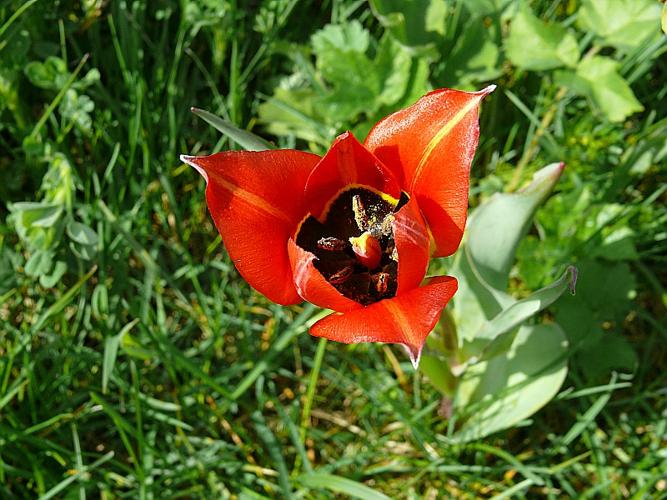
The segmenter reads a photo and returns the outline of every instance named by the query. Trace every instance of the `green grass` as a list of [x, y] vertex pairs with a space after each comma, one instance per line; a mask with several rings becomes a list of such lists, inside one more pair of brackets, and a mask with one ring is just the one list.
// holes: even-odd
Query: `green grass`
[[[252, 291], [237, 274], [205, 209], [203, 180], [177, 157], [236, 147], [189, 111], [191, 106], [201, 107], [284, 146], [321, 147], [292, 133], [275, 137], [259, 126], [260, 105], [285, 75], [301, 73], [308, 89], [327, 86], [313, 65], [309, 37], [330, 22], [358, 19], [376, 40], [385, 32], [364, 1], [272, 1], [54, 2], [4, 2], [0, 10], [0, 498], [215, 498], [296, 497], [427, 498], [460, 496], [464, 498], [658, 498], [667, 494], [666, 394], [667, 378], [665, 157], [664, 140], [667, 129], [665, 42], [616, 57], [645, 111], [613, 125], [587, 100], [561, 90], [550, 72], [522, 71], [506, 61], [496, 79], [500, 89], [482, 109], [482, 141], [473, 171], [473, 205], [506, 185], [520, 187], [542, 164], [564, 159], [569, 169], [522, 250], [512, 286], [518, 295], [542, 285], [564, 264], [575, 262], [581, 269], [582, 288], [573, 303], [559, 303], [550, 315], [573, 318], [579, 304], [591, 300], [592, 329], [624, 339], [618, 363], [603, 342], [585, 344], [570, 354], [570, 373], [557, 398], [523, 425], [475, 442], [454, 444], [439, 394], [396, 347], [377, 345], [346, 346], [311, 338], [306, 330], [321, 312], [309, 305], [281, 308]], [[10, 204], [25, 201], [52, 202], [69, 198], [58, 225], [33, 241], [20, 237]], [[632, 228], [635, 256], [615, 255], [603, 268], [619, 280], [596, 290], [600, 257], [592, 255], [603, 239], [620, 228]], [[316, 113], [311, 117], [325, 133], [374, 121], [385, 108], [331, 122]], [[569, 3], [544, 0], [530, 3], [539, 14], [572, 27]], [[51, 252], [49, 273], [62, 261], [63, 273], [44, 284], [27, 263], [40, 250]], [[447, 54], [467, 22], [461, 2], [451, 2], [450, 33], [440, 50]], [[32, 72], [50, 56], [62, 58], [66, 70], [39, 87]], [[72, 238], [73, 220], [92, 228], [98, 240]], [[445, 79], [441, 61], [429, 65], [434, 86]], [[54, 164], [62, 169], [48, 184], [41, 181]], [[591, 360], [610, 360], [590, 372]]]

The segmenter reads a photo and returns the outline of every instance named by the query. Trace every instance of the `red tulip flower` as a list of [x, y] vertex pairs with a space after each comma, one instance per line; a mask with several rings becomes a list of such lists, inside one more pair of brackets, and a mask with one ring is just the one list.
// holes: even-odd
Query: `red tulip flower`
[[310, 334], [345, 343], [372, 342], [398, 343], [406, 347], [413, 364], [417, 366], [424, 343], [458, 286], [454, 277], [440, 276], [424, 281], [430, 256], [443, 257], [455, 252], [461, 240], [467, 215], [470, 166], [478, 143], [478, 105], [496, 86], [492, 86], [474, 93], [445, 89], [433, 91], [411, 106], [386, 117], [375, 125], [362, 145], [349, 131], [339, 136], [324, 156], [295, 150], [229, 151], [201, 157], [182, 156], [181, 160], [197, 169], [207, 181], [206, 196], [209, 210], [238, 271], [251, 286], [277, 304], [290, 305], [305, 300], [335, 312], [311, 326]]

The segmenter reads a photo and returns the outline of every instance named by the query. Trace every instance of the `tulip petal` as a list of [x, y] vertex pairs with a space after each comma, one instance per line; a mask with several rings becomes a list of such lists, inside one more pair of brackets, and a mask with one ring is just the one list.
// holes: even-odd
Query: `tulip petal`
[[419, 286], [427, 271], [430, 254], [430, 239], [426, 225], [422, 217], [416, 201], [413, 197], [396, 212], [392, 225], [394, 233], [394, 239], [398, 256], [398, 281], [397, 294], [402, 294], [404, 290], [410, 290]]
[[479, 133], [478, 108], [482, 99], [496, 88], [494, 84], [480, 91], [471, 93], [448, 89], [442, 89], [429, 93], [411, 106], [387, 117], [375, 125], [365, 141], [365, 146], [397, 175], [404, 190], [417, 199], [418, 204], [425, 217], [436, 244], [435, 256], [448, 256], [457, 250], [464, 230], [468, 205], [469, 170], [477, 146]]
[[307, 181], [306, 188], [306, 203], [310, 213], [319, 219], [329, 201], [346, 186], [362, 185], [371, 187], [382, 193], [386, 193], [397, 199], [400, 195], [400, 188], [392, 172], [387, 168], [356, 139], [349, 131], [337, 137], [329, 150], [312, 172]]
[[288, 241], [305, 213], [303, 191], [308, 176], [319, 160], [317, 155], [291, 150], [273, 150], [257, 152], [232, 151], [199, 157], [182, 156], [181, 160], [197, 169], [207, 181], [206, 197], [209, 210], [226, 248], [239, 273], [251, 286], [274, 302], [285, 305], [302, 302], [293, 282], [287, 247]]
[[345, 343], [376, 342], [398, 343], [405, 346], [414, 365], [418, 365], [423, 345], [427, 337], [435, 326], [443, 309], [457, 290], [457, 280], [448, 276], [434, 277], [427, 285], [406, 292], [393, 298], [380, 301], [363, 308], [340, 314], [332, 314], [314, 324], [310, 330], [311, 335]]
[[321, 307], [330, 309], [341, 312], [345, 312], [362, 307], [360, 304], [342, 295], [334, 286], [329, 283], [315, 267], [313, 262], [317, 258], [314, 254], [303, 249], [296, 244], [292, 238], [288, 243], [288, 251], [294, 278], [294, 283], [300, 296], [305, 300]]

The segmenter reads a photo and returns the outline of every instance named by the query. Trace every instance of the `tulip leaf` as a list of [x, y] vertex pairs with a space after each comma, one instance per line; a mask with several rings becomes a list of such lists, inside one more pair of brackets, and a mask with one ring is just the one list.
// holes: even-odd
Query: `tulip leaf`
[[511, 306], [515, 301], [511, 296], [494, 288], [486, 282], [470, 257], [465, 244], [458, 252], [450, 273], [457, 278], [459, 286], [458, 290], [452, 301], [453, 305], [452, 314], [457, 328], [459, 347], [474, 340], [474, 335], [485, 323], [495, 317], [504, 309]]
[[602, 56], [595, 56], [582, 60], [576, 69], [576, 73], [561, 71], [556, 73], [556, 79], [559, 83], [568, 87], [576, 93], [590, 97], [611, 122], [619, 122], [625, 120], [629, 115], [644, 110], [642, 104], [638, 101], [628, 83], [618, 72], [619, 63], [609, 58]]
[[522, 323], [555, 302], [568, 288], [574, 296], [577, 276], [577, 269], [571, 265], [560, 278], [550, 285], [537, 291], [525, 298], [517, 301], [502, 311], [491, 320], [484, 323], [474, 336], [473, 341], [476, 345], [483, 345], [481, 352], [465, 352], [468, 346], [464, 345], [463, 350], [467, 357], [475, 355], [482, 359], [487, 359], [497, 355], [507, 349], [511, 343], [517, 327]]
[[224, 135], [232, 140], [248, 151], [261, 151], [274, 148], [269, 142], [250, 132], [239, 128], [230, 122], [219, 117], [207, 111], [196, 108], [191, 108], [192, 112], [214, 127]]
[[582, 5], [577, 14], [577, 23], [585, 32], [593, 32], [607, 44], [622, 49], [630, 49], [639, 47], [647, 38], [658, 36], [657, 23], [660, 16], [660, 7], [658, 3], [652, 0], [583, 0]]
[[525, 326], [520, 329], [508, 351], [504, 354], [472, 366], [466, 371], [458, 388], [457, 396], [454, 401], [455, 409], [463, 420], [461, 427], [453, 436], [456, 441], [463, 442], [474, 440], [513, 426], [536, 412], [555, 396], [562, 384], [567, 373], [567, 341], [562, 329], [556, 324]]
[[526, 5], [523, 3], [516, 16], [512, 21], [509, 36], [506, 41], [505, 46], [507, 55], [512, 62], [522, 68], [535, 71], [552, 69], [564, 66], [571, 67], [576, 66], [580, 55], [577, 41], [573, 34], [564, 27], [560, 25], [546, 23], [537, 18]]
[[537, 172], [534, 176], [531, 184], [519, 192], [510, 194], [504, 193], [496, 194], [474, 212], [468, 225], [468, 234], [466, 248], [476, 268], [487, 283], [497, 290], [506, 290], [510, 268], [514, 260], [516, 249], [521, 239], [529, 229], [534, 213], [550, 193], [561, 175], [563, 168], [563, 164], [551, 164]]
[[456, 380], [449, 369], [446, 361], [439, 356], [430, 354], [422, 354], [419, 366], [419, 370], [426, 375], [435, 388], [444, 395], [449, 397], [453, 396], [456, 386]]

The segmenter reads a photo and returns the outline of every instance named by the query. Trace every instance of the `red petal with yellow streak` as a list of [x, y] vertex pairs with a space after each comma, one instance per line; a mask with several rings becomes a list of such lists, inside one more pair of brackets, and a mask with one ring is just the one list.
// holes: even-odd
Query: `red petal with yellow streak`
[[481, 100], [496, 88], [492, 85], [481, 91], [472, 93], [448, 89], [436, 90], [423, 97], [413, 105], [390, 115], [376, 124], [365, 141], [365, 146], [398, 176], [403, 189], [416, 198], [436, 243], [435, 256], [446, 256], [455, 252], [460, 242], [465, 225], [468, 205], [469, 169], [479, 140], [478, 110]]
[[414, 366], [418, 365], [423, 345], [427, 337], [435, 326], [443, 309], [457, 290], [457, 280], [451, 276], [434, 277], [427, 285], [406, 292], [393, 298], [380, 301], [363, 308], [340, 314], [332, 314], [314, 324], [310, 330], [311, 335], [345, 343], [376, 342], [399, 343], [406, 347]]
[[306, 186], [306, 202], [310, 213], [319, 218], [327, 203], [345, 187], [353, 185], [364, 185], [390, 195], [397, 199], [400, 195], [400, 188], [392, 172], [388, 169], [355, 138], [349, 131], [338, 136], [326, 154], [315, 168], [308, 179]]
[[299, 295], [304, 299], [318, 306], [341, 312], [345, 312], [362, 307], [359, 303], [347, 298], [340, 293], [334, 286], [329, 283], [315, 267], [313, 261], [317, 259], [315, 255], [301, 248], [291, 238], [288, 243], [288, 251], [295, 283]]
[[398, 256], [398, 280], [397, 294], [401, 294], [406, 290], [410, 290], [419, 286], [426, 274], [430, 255], [430, 239], [427, 228], [415, 199], [411, 198], [408, 203], [399, 209], [392, 224], [394, 235], [394, 239]]
[[293, 282], [287, 247], [288, 240], [305, 213], [303, 192], [307, 178], [320, 159], [318, 155], [292, 150], [254, 151], [230, 151], [199, 157], [182, 156], [181, 160], [197, 169], [207, 181], [206, 195], [208, 207], [226, 248], [239, 273], [251, 286], [274, 302], [285, 305], [302, 302]]

